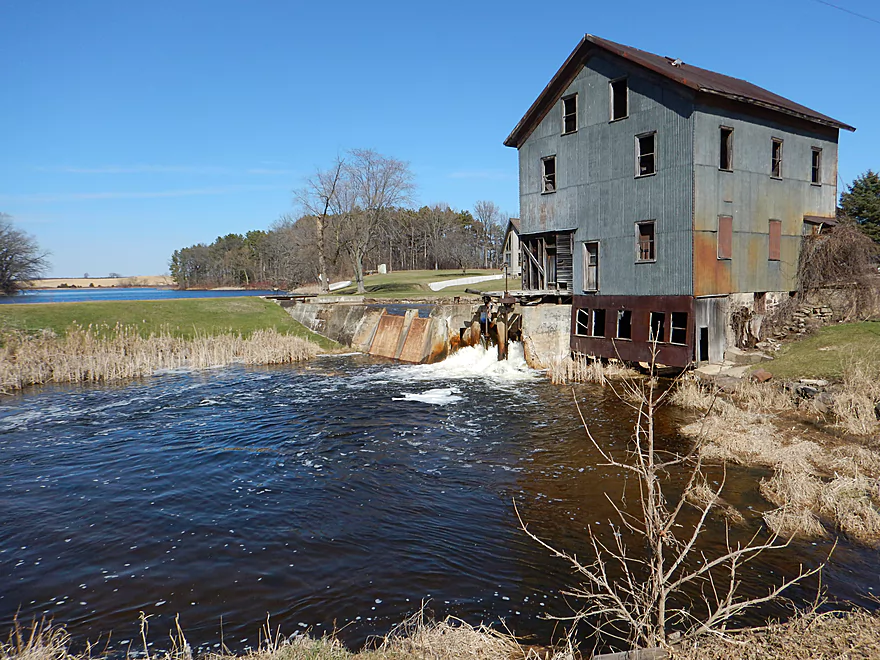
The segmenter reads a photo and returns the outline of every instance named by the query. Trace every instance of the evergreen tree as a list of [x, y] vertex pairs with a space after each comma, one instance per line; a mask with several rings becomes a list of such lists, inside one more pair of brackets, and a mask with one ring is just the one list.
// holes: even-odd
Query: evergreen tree
[[869, 169], [868, 171], [855, 179], [846, 192], [841, 194], [840, 205], [845, 214], [856, 221], [865, 233], [875, 241], [880, 242], [880, 175]]

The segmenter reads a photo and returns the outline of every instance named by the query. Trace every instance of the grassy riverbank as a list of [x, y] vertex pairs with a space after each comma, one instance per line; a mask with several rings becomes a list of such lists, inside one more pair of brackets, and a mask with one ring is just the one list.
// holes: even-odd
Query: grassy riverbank
[[238, 297], [164, 300], [160, 301], [123, 301], [29, 304], [10, 304], [0, 306], [0, 333], [21, 332], [32, 334], [48, 330], [60, 336], [66, 335], [71, 328], [106, 327], [113, 328], [118, 325], [135, 328], [142, 337], [162, 333], [185, 339], [223, 334], [238, 334], [247, 337], [257, 330], [272, 330], [280, 334], [296, 336], [314, 343], [327, 350], [337, 347], [335, 343], [308, 330], [273, 302], [250, 296]]

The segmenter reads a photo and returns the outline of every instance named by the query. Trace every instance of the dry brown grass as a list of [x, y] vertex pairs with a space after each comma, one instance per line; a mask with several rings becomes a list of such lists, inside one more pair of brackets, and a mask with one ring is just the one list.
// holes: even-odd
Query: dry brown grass
[[34, 384], [57, 383], [102, 382], [146, 376], [163, 369], [187, 368], [198, 369], [235, 363], [252, 364], [281, 364], [309, 359], [319, 352], [318, 346], [298, 337], [282, 334], [274, 330], [257, 330], [247, 337], [231, 333], [185, 339], [164, 331], [143, 338], [135, 327], [118, 325], [114, 327], [74, 327], [62, 338], [48, 331], [37, 335], [18, 333], [4, 335], [0, 349], [0, 391], [16, 390]]
[[855, 435], [870, 436], [880, 431], [880, 426], [875, 413], [875, 405], [880, 399], [880, 372], [875, 361], [859, 360], [852, 359], [844, 368], [843, 383], [841, 390], [834, 396], [833, 412], [837, 421], [837, 425], [848, 433]]
[[579, 354], [555, 360], [548, 365], [546, 370], [552, 384], [563, 384], [575, 382], [590, 383], [605, 385], [609, 379], [633, 378], [638, 377], [638, 373], [621, 362], [617, 361], [604, 362]]
[[63, 628], [52, 626], [45, 621], [34, 622], [29, 628], [23, 627], [17, 620], [6, 643], [0, 642], [0, 660], [79, 660], [85, 656], [71, 654], [69, 650], [70, 637]]
[[841, 660], [880, 659], [880, 616], [862, 611], [847, 612], [833, 612], [798, 616], [788, 623], [769, 626], [765, 629], [732, 634], [723, 637], [704, 637], [683, 647], [674, 649], [670, 656], [672, 660], [765, 660], [769, 658], [778, 659], [806, 660], [810, 659]]

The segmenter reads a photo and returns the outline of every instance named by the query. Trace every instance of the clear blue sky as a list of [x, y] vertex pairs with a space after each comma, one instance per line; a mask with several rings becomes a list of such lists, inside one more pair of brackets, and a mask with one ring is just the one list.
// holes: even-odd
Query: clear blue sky
[[52, 276], [164, 273], [172, 250], [224, 234], [268, 227], [281, 214], [293, 211], [291, 192], [314, 167], [327, 165], [338, 152], [360, 146], [410, 162], [418, 184], [418, 203], [446, 202], [457, 208], [471, 208], [478, 199], [491, 199], [512, 216], [518, 213], [517, 157], [502, 141], [586, 32], [748, 80], [859, 128], [855, 134], [841, 133], [840, 178], [847, 183], [867, 168], [880, 169], [880, 4], [875, 0], [833, 0], [846, 12], [820, 0], [678, 0], [494, 2], [304, 2], [273, 0], [0, 0], [0, 207], [51, 253]]

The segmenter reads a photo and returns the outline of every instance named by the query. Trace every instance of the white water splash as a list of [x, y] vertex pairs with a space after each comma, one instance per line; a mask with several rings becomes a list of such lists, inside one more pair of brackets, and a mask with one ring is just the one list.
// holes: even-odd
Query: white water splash
[[404, 377], [416, 380], [459, 379], [472, 379], [476, 378], [505, 383], [534, 380], [539, 377], [539, 373], [529, 367], [525, 361], [522, 344], [518, 342], [510, 342], [508, 359], [499, 361], [497, 357], [497, 348], [493, 346], [485, 349], [481, 346], [464, 347], [441, 362], [431, 364], [407, 366], [397, 371]]
[[459, 390], [452, 388], [435, 388], [419, 393], [406, 393], [401, 397], [395, 397], [391, 400], [400, 401], [415, 401], [435, 405], [446, 405], [452, 403], [456, 403], [464, 398], [458, 395]]

